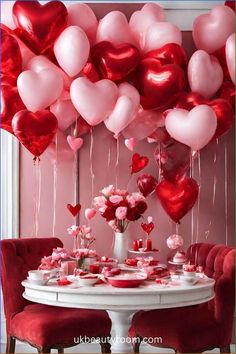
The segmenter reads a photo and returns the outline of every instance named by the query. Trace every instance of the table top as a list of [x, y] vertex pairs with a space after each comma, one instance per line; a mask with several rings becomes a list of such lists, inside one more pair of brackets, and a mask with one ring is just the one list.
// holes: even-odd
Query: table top
[[101, 309], [106, 310], [143, 310], [188, 306], [206, 302], [214, 298], [214, 280], [206, 277], [200, 280], [194, 285], [186, 285], [180, 284], [163, 286], [153, 282], [147, 281], [142, 285], [136, 288], [117, 288], [107, 284], [102, 284], [91, 287], [80, 287], [73, 284], [65, 286], [59, 286], [56, 282], [51, 282], [46, 285], [36, 285], [26, 280], [21, 283], [26, 288], [23, 297], [31, 301], [44, 304], [64, 307], [81, 308]]

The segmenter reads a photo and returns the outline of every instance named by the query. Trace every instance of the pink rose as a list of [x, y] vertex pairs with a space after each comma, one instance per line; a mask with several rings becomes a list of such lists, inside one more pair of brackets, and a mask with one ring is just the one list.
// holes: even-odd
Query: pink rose
[[131, 195], [128, 195], [127, 198], [126, 198], [131, 208], [135, 207], [136, 203], [136, 202], [135, 198]]
[[127, 211], [127, 207], [118, 207], [116, 210], [115, 214], [117, 218], [117, 219], [122, 220], [124, 220], [126, 217]]
[[121, 196], [117, 195], [113, 195], [109, 197], [110, 202], [115, 205], [119, 204], [123, 199]]
[[116, 194], [120, 196], [127, 196], [128, 194], [129, 193], [125, 190], [117, 189], [115, 190], [115, 194]]
[[80, 229], [80, 227], [75, 225], [72, 225], [71, 227], [67, 229], [68, 234], [74, 236], [75, 236], [79, 233]]
[[106, 202], [106, 198], [103, 196], [97, 196], [99, 197], [95, 197], [93, 200], [93, 202], [94, 206], [98, 207], [102, 207], [104, 206]]
[[112, 185], [110, 185], [106, 187], [101, 190], [101, 192], [104, 196], [108, 198], [109, 196], [113, 194], [114, 190], [114, 186]]

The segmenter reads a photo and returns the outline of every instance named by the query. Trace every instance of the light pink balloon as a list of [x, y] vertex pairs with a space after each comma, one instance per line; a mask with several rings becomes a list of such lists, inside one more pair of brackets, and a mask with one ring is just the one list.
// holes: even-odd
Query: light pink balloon
[[86, 34], [92, 46], [95, 42], [96, 38], [96, 34], [98, 25], [98, 21], [94, 13], [91, 8], [87, 5], [82, 3], [76, 3], [71, 5], [67, 8], [68, 12], [68, 26], [75, 25], [83, 29], [83, 30]]
[[206, 145], [208, 144], [214, 135], [217, 125], [217, 119], [215, 114], [212, 108], [207, 105], [200, 105], [195, 107], [190, 111], [183, 109], [176, 109], [170, 110], [166, 117], [165, 123], [166, 129], [170, 136], [176, 140], [190, 147], [195, 151], [202, 149]]
[[158, 127], [163, 126], [164, 126], [164, 119], [162, 113], [162, 112], [155, 111], [149, 110], [143, 110], [141, 106], [140, 108], [136, 115], [134, 119], [122, 132], [125, 138], [134, 138], [138, 140], [141, 140], [147, 137], [155, 131]]
[[21, 98], [23, 102], [29, 111], [35, 112], [39, 110], [43, 110], [52, 104], [61, 95], [63, 88], [63, 80], [61, 76], [55, 70], [51, 69], [46, 69], [37, 73], [33, 71], [29, 70], [22, 72], [19, 76], [17, 80], [17, 87]]
[[66, 137], [62, 131], [58, 130], [57, 129], [57, 133], [54, 138], [53, 141], [46, 150], [46, 154], [50, 159], [52, 163], [55, 163], [57, 160], [62, 161], [68, 161], [68, 159], [73, 159], [74, 154], [68, 144]]
[[135, 11], [131, 16], [129, 23], [131, 29], [135, 36], [135, 37], [139, 43], [140, 47], [142, 47], [143, 49], [144, 43], [144, 37], [147, 30], [149, 26], [156, 22], [162, 21], [161, 22], [165, 21], [165, 17], [164, 10], [158, 5], [154, 3], [148, 3], [144, 5], [140, 11]]
[[125, 139], [125, 143], [124, 141], [126, 147], [131, 151], [133, 151], [136, 144], [136, 139], [132, 138], [128, 138], [130, 139]]
[[82, 77], [73, 81], [70, 91], [72, 103], [80, 114], [86, 120], [89, 125], [93, 126], [97, 125], [103, 121], [107, 118], [114, 108], [116, 102], [118, 97], [118, 89], [116, 85], [111, 81], [106, 79], [93, 83], [86, 78]]
[[145, 53], [149, 52], [149, 51], [160, 48], [166, 44], [171, 43], [175, 43], [181, 45], [182, 43], [182, 36], [181, 32], [177, 26], [171, 23], [165, 22], [157, 22], [148, 27], [148, 28], [145, 35], [144, 45], [143, 49]]
[[75, 152], [79, 150], [83, 145], [84, 141], [83, 139], [79, 137], [77, 138], [70, 135], [68, 136], [67, 137], [67, 141], [71, 149]]
[[53, 63], [46, 57], [42, 55], [38, 55], [40, 56], [35, 56], [29, 61], [27, 65], [27, 69], [30, 70], [37, 72], [39, 72], [45, 69], [52, 69], [56, 71], [62, 76], [64, 83], [65, 88], [69, 88], [71, 84], [72, 80], [68, 75], [56, 65]]
[[209, 53], [213, 53], [224, 46], [228, 37], [234, 32], [235, 20], [235, 13], [230, 7], [222, 5], [217, 5], [207, 14], [199, 15], [195, 20], [193, 24], [193, 28], [192, 33], [195, 44], [198, 49], [202, 49]]
[[11, 29], [14, 30], [16, 27], [13, 19], [12, 12], [12, 8], [14, 4], [14, 2], [12, 1], [1, 1], [1, 23], [5, 25]]
[[123, 83], [119, 85], [118, 92], [119, 97], [112, 112], [109, 116], [104, 122], [104, 123], [109, 130], [116, 134], [118, 134], [134, 119], [139, 107], [140, 101], [140, 96], [137, 90], [133, 86], [128, 83]]
[[50, 110], [56, 117], [58, 121], [58, 126], [61, 131], [65, 131], [78, 117], [79, 115], [72, 103], [70, 99], [66, 99], [64, 100], [60, 98], [54, 103], [54, 104], [50, 106]]
[[212, 97], [218, 90], [221, 86], [223, 82], [223, 71], [218, 61], [214, 56], [209, 54], [202, 50], [199, 50], [194, 53], [190, 59], [188, 66], [188, 78], [190, 86], [192, 91], [199, 93], [206, 98]]
[[235, 85], [235, 43], [236, 37], [235, 39], [235, 34], [232, 34], [227, 40], [225, 49], [226, 51], [226, 55], [227, 65], [231, 79]]
[[82, 29], [77, 26], [69, 26], [64, 30], [56, 41], [54, 45], [54, 52], [57, 60], [61, 68], [71, 77], [73, 77], [80, 73], [87, 61], [89, 56], [90, 46], [89, 41], [85, 33]]
[[85, 217], [87, 220], [91, 220], [96, 214], [96, 210], [92, 208], [87, 208], [85, 211]]
[[108, 41], [114, 44], [128, 43], [130, 44], [137, 45], [136, 41], [129, 26], [126, 16], [122, 12], [118, 11], [111, 11], [105, 16], [101, 19], [98, 26], [97, 32], [96, 43], [103, 41]]

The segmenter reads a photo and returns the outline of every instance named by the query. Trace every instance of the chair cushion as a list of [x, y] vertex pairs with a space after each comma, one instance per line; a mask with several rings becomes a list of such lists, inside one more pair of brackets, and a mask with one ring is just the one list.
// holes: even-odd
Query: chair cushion
[[74, 344], [74, 338], [82, 336], [90, 337], [110, 336], [111, 322], [107, 313], [104, 311], [81, 309], [63, 308], [38, 304], [33, 304], [25, 307], [23, 311], [15, 315], [11, 321], [10, 330], [10, 334], [23, 341], [26, 341], [38, 347], [48, 346], [51, 347], [64, 344]]
[[[193, 352], [201, 352], [203, 347], [205, 349], [218, 346], [220, 332], [219, 327], [214, 320], [213, 313], [207, 309], [207, 306], [192, 306], [190, 307], [186, 307], [171, 309], [163, 309], [137, 313], [134, 317], [132, 322], [132, 326], [129, 332], [130, 336], [139, 335], [143, 338], [162, 338], [156, 341], [156, 346], [171, 347], [182, 353]], [[154, 341], [149, 344], [155, 345]]]

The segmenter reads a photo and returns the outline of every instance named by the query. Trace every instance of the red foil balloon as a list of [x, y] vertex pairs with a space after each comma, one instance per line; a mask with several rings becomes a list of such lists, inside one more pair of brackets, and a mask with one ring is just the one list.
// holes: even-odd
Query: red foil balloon
[[156, 161], [159, 165], [161, 169], [161, 173], [164, 178], [169, 181], [174, 183], [184, 176], [189, 169], [190, 166], [191, 150], [189, 147], [172, 139], [166, 144], [161, 144], [161, 149], [157, 148], [157, 149], [154, 153], [154, 157]]
[[139, 172], [147, 166], [149, 162], [149, 160], [147, 156], [140, 156], [140, 154], [136, 153], [132, 156], [131, 174]]
[[188, 177], [184, 177], [175, 183], [172, 183], [166, 180], [161, 181], [156, 188], [156, 194], [160, 201], [162, 206], [166, 212], [174, 222], [179, 223], [182, 218], [191, 210], [197, 200], [199, 188], [197, 182], [193, 179]]
[[92, 83], [99, 81], [100, 79], [99, 72], [98, 74], [97, 70], [94, 65], [91, 61], [88, 61], [86, 65], [84, 67], [82, 71], [83, 75], [89, 79]]
[[231, 81], [227, 81], [223, 83], [218, 93], [219, 98], [222, 98], [229, 102], [233, 110], [235, 111], [235, 86]]
[[232, 128], [234, 120], [234, 113], [230, 103], [224, 99], [221, 98], [208, 101], [199, 94], [197, 93], [192, 92], [188, 93], [185, 93], [181, 95], [178, 102], [175, 107], [178, 108], [183, 108], [189, 110], [196, 106], [203, 104], [209, 105], [214, 111], [216, 115], [217, 119], [217, 128], [213, 139], [215, 139], [226, 133], [230, 129]]
[[184, 69], [186, 68], [187, 64], [187, 56], [183, 48], [179, 45], [175, 43], [169, 43], [158, 49], [150, 51], [144, 56], [158, 59], [161, 63], [162, 65], [169, 64], [175, 64], [180, 66]]
[[178, 65], [174, 64], [161, 65], [160, 61], [154, 58], [147, 58], [142, 61], [133, 75], [132, 78], [134, 85], [138, 90], [141, 96], [141, 104], [144, 109], [166, 109], [170, 107], [178, 98], [181, 92], [184, 90], [185, 84], [184, 72]]
[[96, 67], [99, 71], [102, 77], [114, 81], [118, 81], [123, 79], [129, 75], [136, 68], [140, 61], [140, 56], [139, 52], [137, 48], [130, 44], [121, 44], [116, 46], [111, 43], [107, 41], [102, 41], [94, 46], [91, 50], [91, 58]]
[[20, 48], [16, 39], [11, 35], [1, 26], [1, 74], [5, 76], [14, 78], [16, 83], [16, 79], [21, 72], [22, 70], [22, 58]]
[[13, 18], [17, 28], [16, 32], [19, 36], [29, 47], [33, 51], [38, 54], [43, 54], [52, 47], [57, 38], [66, 26], [68, 14], [65, 5], [59, 1], [52, 1], [42, 5], [37, 1], [16, 1], [13, 7]]
[[15, 114], [19, 111], [25, 109], [25, 107], [18, 93], [17, 87], [13, 87], [9, 85], [3, 84], [1, 86], [1, 128], [4, 129], [13, 134], [12, 123], [12, 119]]
[[34, 113], [27, 110], [21, 110], [13, 116], [12, 125], [13, 131], [18, 139], [35, 157], [39, 157], [46, 149], [52, 141], [55, 134], [57, 130], [58, 124], [56, 117], [48, 110], [44, 110]]
[[157, 184], [157, 182], [156, 178], [149, 174], [141, 174], [137, 179], [137, 184], [140, 191], [143, 195], [145, 197], [146, 197], [152, 193], [155, 189]]
[[229, 1], [225, 1], [224, 5], [229, 7], [233, 10], [235, 11], [235, 1], [233, 0]]

